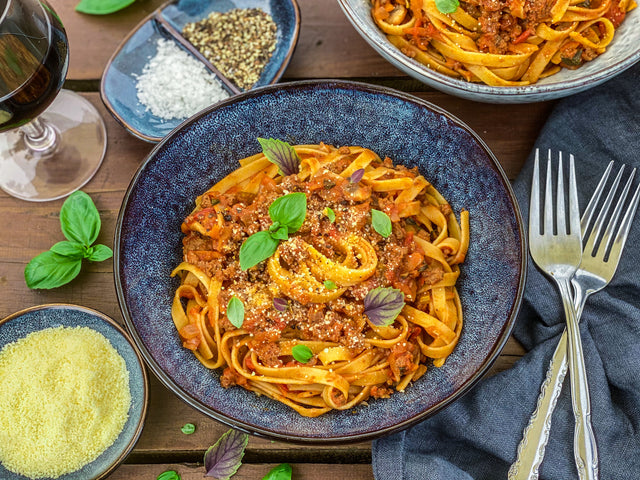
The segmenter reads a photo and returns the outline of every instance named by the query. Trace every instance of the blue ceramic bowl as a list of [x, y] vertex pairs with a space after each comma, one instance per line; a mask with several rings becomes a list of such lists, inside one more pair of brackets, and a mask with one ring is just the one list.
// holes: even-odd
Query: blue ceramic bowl
[[[186, 119], [184, 118], [167, 120], [154, 115], [138, 100], [136, 86], [136, 77], [140, 75], [149, 58], [156, 56], [158, 39], [170, 39], [174, 38], [154, 18], [155, 12], [146, 18], [124, 39], [107, 64], [101, 82], [101, 98], [106, 107], [116, 120], [135, 136], [148, 142], [155, 143], [159, 141]], [[296, 0], [181, 0], [168, 3], [158, 9], [168, 24], [180, 33], [187, 23], [195, 22], [207, 17], [212, 12], [224, 12], [237, 8], [259, 8], [271, 15], [278, 28], [276, 48], [254, 88], [275, 83], [280, 79], [292, 56], [297, 42], [300, 26], [300, 13]]]
[[640, 60], [640, 10], [630, 11], [623, 23], [616, 31], [614, 39], [607, 49], [605, 53], [575, 70], [564, 69], [560, 72], [540, 80], [532, 85], [512, 87], [494, 87], [479, 83], [474, 83], [444, 75], [405, 55], [387, 39], [385, 35], [372, 20], [370, 0], [338, 0], [343, 12], [358, 32], [382, 57], [407, 74], [432, 87], [449, 94], [475, 101], [490, 103], [530, 103], [550, 100], [572, 95], [596, 86], [623, 72]]
[[[114, 268], [117, 293], [126, 324], [152, 370], [162, 382], [187, 403], [215, 419], [242, 430], [294, 442], [329, 443], [364, 440], [402, 429], [431, 415], [469, 390], [491, 366], [509, 337], [521, 300], [525, 279], [526, 260], [522, 221], [516, 200], [503, 170], [482, 140], [460, 121], [434, 105], [394, 90], [357, 83], [334, 81], [326, 82], [296, 82], [249, 91], [198, 114], [179, 127], [154, 148], [135, 175], [124, 198], [116, 227]], [[458, 285], [464, 311], [465, 324], [458, 346], [441, 368], [431, 368], [426, 375], [401, 394], [394, 394], [388, 399], [373, 400], [350, 411], [331, 412], [318, 418], [304, 418], [281, 403], [239, 388], [221, 388], [218, 372], [205, 369], [181, 344], [171, 318], [171, 301], [179, 281], [168, 276], [182, 259], [181, 222], [194, 207], [194, 198], [238, 166], [237, 160], [261, 151], [256, 137], [274, 137], [296, 144], [362, 145], [407, 166], [415, 166], [448, 200], [455, 211], [470, 210], [471, 243]]]
[[[131, 396], [131, 404], [125, 426], [115, 442], [96, 459], [77, 471], [60, 476], [57, 480], [71, 480], [104, 479], [115, 470], [133, 448], [142, 431], [148, 405], [148, 381], [143, 361], [138, 350], [121, 327], [104, 314], [88, 308], [69, 304], [48, 304], [25, 309], [0, 320], [0, 351], [6, 345], [22, 338], [33, 332], [61, 326], [70, 327], [81, 326], [91, 328], [104, 336], [124, 359], [129, 373], [129, 385]], [[27, 477], [9, 471], [0, 464], [0, 478], [4, 480], [27, 480]]]

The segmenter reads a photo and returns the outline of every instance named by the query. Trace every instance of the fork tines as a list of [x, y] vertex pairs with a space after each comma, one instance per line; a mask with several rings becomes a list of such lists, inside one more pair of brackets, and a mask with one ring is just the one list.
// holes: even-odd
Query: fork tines
[[[621, 222], [617, 224], [621, 216], [637, 170], [633, 169], [621, 191], [620, 184], [626, 165], [621, 166], [612, 184], [593, 225], [591, 225], [591, 221], [598, 204], [614, 162], [611, 160], [595, 192], [586, 208], [581, 221], [582, 234], [585, 241], [584, 252], [602, 258], [604, 262], [611, 258], [618, 258], [626, 241], [640, 198], [640, 183], [636, 188], [632, 198], [628, 204]], [[616, 197], [618, 197], [613, 212], [609, 213]]]
[[[540, 231], [539, 209], [530, 209], [530, 225], [536, 225], [540, 233], [555, 233], [559, 235], [574, 234], [580, 231], [578, 197], [576, 183], [574, 155], [569, 153], [569, 190], [568, 194], [569, 206], [569, 220], [566, 219], [564, 180], [562, 152], [558, 152], [558, 168], [556, 194], [557, 201], [553, 202], [552, 183], [552, 153], [549, 148], [548, 154], [545, 185], [544, 216], [542, 230]], [[539, 170], [539, 149], [536, 149], [531, 197], [531, 205], [540, 205]], [[555, 223], [555, 231], [553, 210], [554, 202], [556, 206]]]

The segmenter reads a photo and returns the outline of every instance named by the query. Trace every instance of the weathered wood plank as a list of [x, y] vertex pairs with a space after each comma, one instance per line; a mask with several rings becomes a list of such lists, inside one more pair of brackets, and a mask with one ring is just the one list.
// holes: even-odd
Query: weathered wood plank
[[[231, 428], [209, 418], [183, 402], [160, 383], [155, 377], [151, 376], [150, 387], [150, 407], [143, 432], [136, 448], [137, 453], [144, 455], [152, 456], [162, 451], [178, 452], [187, 455], [203, 451], [215, 443], [220, 436]], [[301, 457], [312, 451], [317, 456], [326, 456], [334, 447], [299, 445], [275, 441], [256, 436], [252, 436], [246, 451], [268, 451], [270, 455], [276, 455], [283, 456], [285, 451], [292, 458]], [[369, 450], [369, 443], [363, 442], [349, 445], [348, 452], [341, 454], [342, 461], [356, 461], [366, 457]], [[196, 427], [194, 434], [186, 435], [181, 432], [181, 427], [186, 423], [193, 423]]]
[[[292, 464], [292, 478], [299, 480], [324, 480], [328, 478], [335, 478], [343, 480], [373, 480], [373, 473], [371, 465], [329, 464]], [[182, 480], [202, 480], [204, 475], [204, 466], [197, 464], [156, 464], [150, 465], [142, 464], [123, 464], [109, 478], [113, 480], [145, 480], [154, 479], [163, 472], [170, 470], [176, 471], [181, 476]], [[262, 478], [277, 464], [273, 463], [255, 464], [244, 463], [233, 477], [233, 480], [254, 480]]]
[[[374, 76], [399, 76], [404, 75], [376, 53], [362, 38], [351, 25], [336, 2], [319, 2], [315, 0], [298, 0], [301, 12], [302, 26], [295, 53], [284, 75], [284, 79], [315, 78], [344, 78]], [[69, 39], [71, 56], [68, 78], [75, 80], [91, 80], [100, 78], [108, 61], [126, 35], [144, 18], [165, 2], [161, 0], [139, 0], [120, 12], [103, 16], [94, 16], [78, 13], [73, 9], [79, 0], [52, 0], [51, 3], [63, 21]]]

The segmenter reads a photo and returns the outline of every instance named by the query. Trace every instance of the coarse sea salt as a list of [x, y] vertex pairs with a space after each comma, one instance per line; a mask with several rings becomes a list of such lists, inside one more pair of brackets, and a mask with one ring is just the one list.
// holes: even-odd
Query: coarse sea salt
[[165, 120], [186, 118], [209, 106], [229, 97], [229, 93], [223, 88], [215, 76], [206, 69], [203, 64], [183, 50], [171, 40], [159, 39], [157, 43], [157, 53], [147, 63], [138, 77], [136, 86], [138, 99], [152, 114]]

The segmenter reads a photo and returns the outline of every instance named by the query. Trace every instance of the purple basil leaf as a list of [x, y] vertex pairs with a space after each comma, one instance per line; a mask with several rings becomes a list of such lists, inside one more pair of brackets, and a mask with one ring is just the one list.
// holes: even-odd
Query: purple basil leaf
[[204, 458], [204, 464], [206, 472], [205, 476], [213, 477], [217, 480], [226, 480], [236, 473], [241, 464], [241, 461], [244, 455], [244, 451], [249, 439], [248, 435], [234, 429], [231, 429], [224, 434], [220, 438], [215, 444], [206, 451]]
[[353, 183], [358, 183], [363, 177], [364, 173], [364, 169], [362, 168], [353, 172], [353, 173], [350, 178], [350, 182]]
[[273, 305], [276, 310], [280, 312], [284, 312], [288, 308], [288, 304], [287, 300], [282, 298], [277, 297], [273, 299]]
[[378, 287], [368, 292], [364, 300], [364, 312], [372, 323], [377, 326], [386, 326], [391, 325], [403, 308], [405, 304], [404, 299], [404, 294], [399, 290], [388, 287]]
[[270, 162], [276, 164], [284, 175], [292, 175], [298, 173], [301, 160], [294, 148], [286, 142], [271, 138], [267, 139], [261, 138], [257, 139], [261, 146], [264, 154]]

